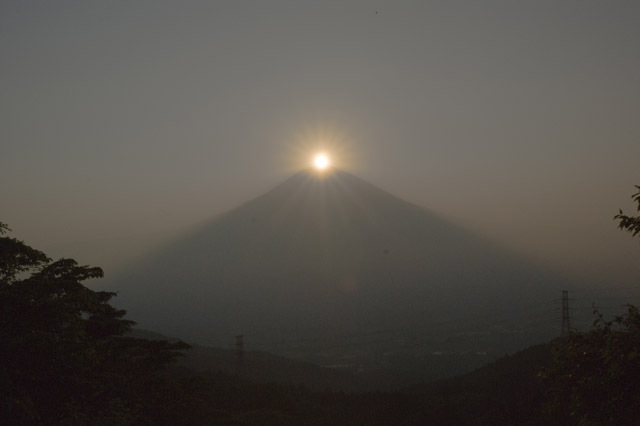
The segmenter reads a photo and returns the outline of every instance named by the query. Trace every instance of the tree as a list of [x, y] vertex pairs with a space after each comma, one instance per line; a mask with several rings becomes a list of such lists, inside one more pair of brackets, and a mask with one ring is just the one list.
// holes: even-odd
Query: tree
[[[640, 425], [640, 352], [640, 311], [637, 306], [627, 305], [627, 312], [608, 321], [594, 308], [594, 327], [587, 333], [571, 332], [566, 340], [555, 345], [553, 366], [541, 373], [549, 385], [548, 411], [557, 424], [567, 425], [574, 424], [583, 426], [592, 425]], [[626, 216], [621, 209], [614, 219], [619, 221], [618, 228], [631, 232], [634, 237], [640, 233], [640, 217]], [[640, 186], [635, 185], [639, 192], [632, 195], [640, 210]]]
[[6, 224], [0, 222], [0, 418], [13, 425], [89, 425], [120, 425], [153, 423], [144, 413], [145, 399], [163, 367], [180, 355], [189, 346], [181, 342], [151, 341], [126, 336], [135, 322], [124, 318], [126, 312], [115, 308], [108, 303], [115, 293], [90, 290], [81, 283], [86, 280], [103, 277], [103, 271], [98, 267], [80, 266], [72, 259], [51, 260], [43, 253], [16, 239], [4, 236], [9, 230]]
[[[614, 219], [619, 221], [618, 228], [631, 232], [634, 237], [640, 232], [640, 216], [636, 216], [636, 217], [624, 215], [622, 210], [620, 208], [619, 214], [614, 217]], [[637, 209], [640, 213], [640, 185], [635, 185], [638, 192], [631, 196], [638, 205]]]
[[594, 326], [588, 333], [571, 333], [565, 341], [555, 346], [552, 367], [543, 373], [550, 385], [550, 403], [548, 408], [558, 424], [569, 425], [638, 425], [640, 418], [640, 338], [640, 313], [637, 307], [629, 305], [626, 313], [608, 322], [596, 310]]

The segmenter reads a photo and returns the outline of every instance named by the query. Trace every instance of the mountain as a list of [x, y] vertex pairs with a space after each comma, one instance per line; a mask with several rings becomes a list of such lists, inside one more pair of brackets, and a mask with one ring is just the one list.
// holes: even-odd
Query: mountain
[[563, 287], [562, 280], [504, 249], [453, 224], [434, 213], [400, 199], [347, 172], [337, 170], [321, 175], [305, 171], [297, 173], [270, 191], [221, 216], [123, 272], [109, 288], [119, 292], [118, 302], [141, 326], [203, 344], [231, 345], [235, 334], [244, 334], [247, 344], [289, 356], [303, 356], [321, 364], [356, 370], [369, 366], [383, 367], [385, 357], [439, 356], [445, 353], [478, 352], [478, 361], [467, 367], [476, 367], [486, 352], [498, 347], [494, 356], [548, 338], [555, 317], [545, 318], [545, 326], [525, 335], [518, 314], [550, 302]]

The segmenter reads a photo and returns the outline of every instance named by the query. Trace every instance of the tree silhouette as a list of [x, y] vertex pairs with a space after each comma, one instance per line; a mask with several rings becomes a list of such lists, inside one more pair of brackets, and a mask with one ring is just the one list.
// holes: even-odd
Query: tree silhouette
[[[627, 305], [627, 312], [608, 321], [594, 308], [595, 319], [592, 329], [587, 333], [572, 332], [566, 340], [555, 346], [553, 366], [542, 373], [550, 385], [548, 409], [557, 424], [596, 425], [640, 425], [640, 332], [640, 312], [637, 306]], [[640, 233], [640, 217], [626, 216], [621, 209], [614, 219], [619, 221], [618, 227], [631, 232], [634, 237]], [[635, 185], [639, 192], [632, 195], [640, 210], [640, 186]]]
[[[43, 253], [16, 239], [2, 236], [0, 242], [0, 418], [12, 425], [60, 425], [107, 424], [114, 425], [143, 424], [150, 419], [145, 418], [142, 409], [149, 384], [155, 380], [161, 368], [177, 357], [189, 345], [164, 341], [150, 341], [125, 336], [135, 322], [123, 318], [126, 312], [115, 308], [108, 303], [115, 293], [94, 291], [84, 286], [82, 281], [103, 277], [103, 271], [98, 267], [80, 266], [72, 259], [51, 260]], [[0, 223], [0, 236], [10, 230], [6, 224]]]
[[[624, 215], [622, 210], [620, 208], [619, 214], [614, 217], [614, 219], [619, 221], [618, 228], [626, 230], [632, 233], [632, 236], [636, 236], [640, 231], [640, 216], [630, 216]], [[635, 185], [636, 189], [639, 191], [631, 196], [638, 205], [637, 209], [640, 213], [640, 185]]]

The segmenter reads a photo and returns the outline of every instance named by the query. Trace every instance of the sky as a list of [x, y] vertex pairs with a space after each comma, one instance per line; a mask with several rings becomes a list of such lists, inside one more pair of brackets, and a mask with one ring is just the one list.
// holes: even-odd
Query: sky
[[12, 235], [55, 257], [71, 257], [113, 273], [136, 257], [269, 190], [310, 163], [312, 154], [323, 149], [335, 165], [407, 200], [568, 275], [640, 292], [640, 241], [617, 229], [613, 217], [620, 208], [633, 213], [632, 195], [640, 179], [640, 1], [196, 1], [0, 1], [0, 219], [13, 229]]

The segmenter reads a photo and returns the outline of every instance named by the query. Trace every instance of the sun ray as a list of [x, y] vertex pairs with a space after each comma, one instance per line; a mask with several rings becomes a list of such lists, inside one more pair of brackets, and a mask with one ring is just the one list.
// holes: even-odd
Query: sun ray
[[[334, 170], [357, 170], [355, 158], [355, 143], [351, 138], [336, 129], [329, 126], [316, 126], [316, 128], [308, 128], [299, 132], [290, 139], [288, 150], [287, 170], [294, 172], [304, 169], [309, 169], [324, 174]], [[327, 159], [320, 159], [322, 155]]]

